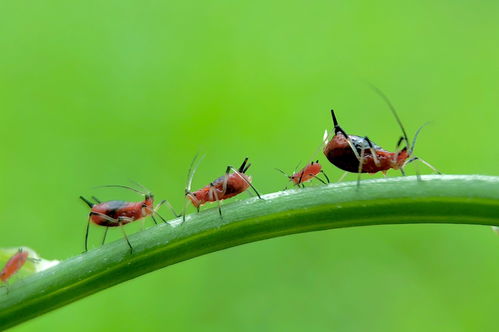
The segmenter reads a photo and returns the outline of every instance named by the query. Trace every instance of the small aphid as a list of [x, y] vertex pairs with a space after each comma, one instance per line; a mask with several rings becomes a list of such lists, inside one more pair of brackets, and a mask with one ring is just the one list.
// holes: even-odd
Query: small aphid
[[[245, 174], [251, 165], [252, 164], [247, 164], [248, 158], [245, 158], [238, 170], [231, 166], [227, 166], [225, 174], [204, 187], [193, 192], [190, 191], [192, 180], [196, 167], [193, 167], [196, 156], [192, 163], [189, 171], [188, 180], [185, 192], [185, 196], [189, 199], [193, 206], [199, 211], [201, 206], [209, 202], [217, 202], [220, 216], [222, 217], [221, 207], [220, 202], [240, 194], [245, 191], [250, 187], [253, 189], [257, 196], [261, 199], [260, 195], [253, 185], [251, 184], [252, 180], [251, 176]], [[185, 222], [185, 209], [184, 207], [183, 219]]]
[[413, 156], [414, 149], [417, 137], [423, 126], [418, 129], [411, 144], [404, 128], [393, 106], [386, 96], [378, 89], [374, 88], [386, 101], [395, 117], [404, 135], [397, 142], [397, 150], [404, 141], [405, 147], [395, 152], [390, 152], [385, 150], [373, 142], [366, 136], [362, 137], [353, 135], [348, 135], [339, 125], [333, 110], [331, 112], [334, 125], [334, 135], [330, 141], [326, 143], [323, 151], [328, 160], [337, 167], [347, 172], [358, 173], [358, 185], [360, 182], [360, 173], [369, 173], [373, 174], [379, 172], [385, 174], [390, 169], [400, 170], [405, 176], [404, 168], [410, 163], [418, 160], [428, 166], [436, 173], [441, 174], [440, 172], [427, 162], [419, 157]]
[[0, 280], [5, 283], [7, 282], [10, 277], [11, 277], [20, 270], [28, 259], [28, 252], [23, 250], [22, 248], [19, 248], [17, 253], [16, 253], [9, 259], [0, 273]]
[[102, 244], [104, 244], [106, 237], [108, 228], [120, 226], [122, 230], [127, 243], [131, 250], [133, 250], [123, 226], [129, 223], [151, 216], [155, 224], [158, 224], [153, 215], [159, 216], [166, 224], [166, 221], [158, 212], [159, 207], [164, 204], [168, 204], [174, 215], [178, 217], [170, 203], [165, 200], [162, 201], [154, 208], [154, 197], [152, 193], [148, 192], [143, 192], [127, 186], [117, 185], [102, 186], [105, 187], [115, 187], [128, 189], [144, 195], [144, 200], [139, 202], [115, 201], [102, 202], [96, 198], [92, 197], [96, 202], [95, 204], [80, 195], [80, 198], [91, 208], [87, 225], [85, 237], [85, 252], [89, 249], [87, 248], [90, 221], [97, 225], [106, 227]]
[[[291, 182], [295, 185], [299, 186], [304, 187], [304, 183], [316, 179], [324, 184], [329, 183], [329, 179], [323, 170], [318, 160], [317, 161], [313, 161], [307, 165], [299, 171], [291, 175], [287, 175], [283, 170], [276, 169], [288, 177]], [[318, 175], [319, 173], [323, 174], [326, 180], [321, 179]]]

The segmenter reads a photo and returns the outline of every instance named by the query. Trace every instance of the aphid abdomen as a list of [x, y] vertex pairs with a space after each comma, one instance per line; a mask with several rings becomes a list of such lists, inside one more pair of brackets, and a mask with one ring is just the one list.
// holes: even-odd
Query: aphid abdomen
[[[229, 175], [226, 187], [225, 192], [222, 199], [227, 199], [235, 196], [247, 190], [249, 186], [248, 182], [251, 182], [251, 178], [245, 174], [239, 173], [240, 174], [234, 173]], [[223, 191], [223, 182], [221, 188]]]
[[121, 224], [126, 224], [141, 218], [142, 216], [142, 202], [133, 203], [122, 201], [110, 201], [95, 205], [90, 213], [92, 222], [98, 225], [108, 227], [115, 227], [120, 226], [120, 223], [116, 221], [110, 220], [101, 215], [105, 215], [112, 219], [117, 220], [121, 217], [123, 219]]
[[353, 152], [351, 148], [347, 145], [346, 147], [334, 147], [328, 150], [329, 151], [324, 151], [327, 158], [332, 164], [341, 169], [348, 172], [357, 173], [359, 166], [359, 161], [356, 156]]
[[4, 267], [0, 274], [0, 281], [1, 279], [4, 283], [5, 282], [13, 275], [19, 270], [20, 270], [25, 263], [28, 257], [28, 253], [27, 251], [23, 251], [19, 250], [15, 255], [10, 258]]

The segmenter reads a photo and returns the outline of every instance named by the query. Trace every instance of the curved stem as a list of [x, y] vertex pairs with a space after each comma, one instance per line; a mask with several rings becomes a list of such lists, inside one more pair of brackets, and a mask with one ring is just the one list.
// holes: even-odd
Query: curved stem
[[246, 243], [289, 234], [345, 227], [386, 224], [429, 223], [445, 223], [499, 225], [499, 177], [446, 175], [442, 176], [423, 176], [419, 182], [415, 177], [405, 177], [363, 181], [359, 189], [353, 182], [279, 192], [265, 195], [263, 200], [254, 198], [225, 205], [223, 222], [220, 218], [216, 209], [210, 209], [188, 216], [185, 223], [180, 225], [181, 219], [175, 219], [168, 224], [161, 224], [130, 236], [129, 239], [134, 248], [132, 255], [124, 240], [119, 240], [66, 260], [54, 267], [31, 276], [11, 286], [8, 293], [3, 292], [0, 296], [0, 329], [5, 329], [109, 287], [157, 269], [212, 252]]

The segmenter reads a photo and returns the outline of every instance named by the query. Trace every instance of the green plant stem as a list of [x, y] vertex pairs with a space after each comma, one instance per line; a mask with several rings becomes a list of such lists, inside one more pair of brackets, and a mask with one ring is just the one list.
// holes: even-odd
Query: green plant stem
[[220, 219], [216, 208], [187, 216], [185, 224], [179, 225], [180, 219], [173, 220], [170, 225], [162, 224], [129, 236], [134, 249], [131, 255], [125, 240], [119, 240], [66, 260], [54, 267], [30, 276], [12, 285], [7, 293], [0, 294], [0, 329], [5, 329], [114, 285], [166, 266], [190, 259], [205, 254], [246, 243], [284, 235], [344, 227], [386, 224], [441, 223], [499, 225], [499, 177], [446, 175], [442, 176], [425, 176], [419, 181], [414, 177], [405, 177], [362, 181], [359, 189], [353, 182], [311, 187], [305, 189], [284, 191], [265, 195], [263, 200], [253, 198], [225, 205], [223, 209], [224, 219]]

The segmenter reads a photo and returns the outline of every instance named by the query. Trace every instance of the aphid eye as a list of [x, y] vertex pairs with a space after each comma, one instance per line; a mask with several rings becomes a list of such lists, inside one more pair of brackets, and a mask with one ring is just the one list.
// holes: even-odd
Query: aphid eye
[[197, 194], [195, 193], [192, 194], [194, 195], [192, 196], [197, 197]]

